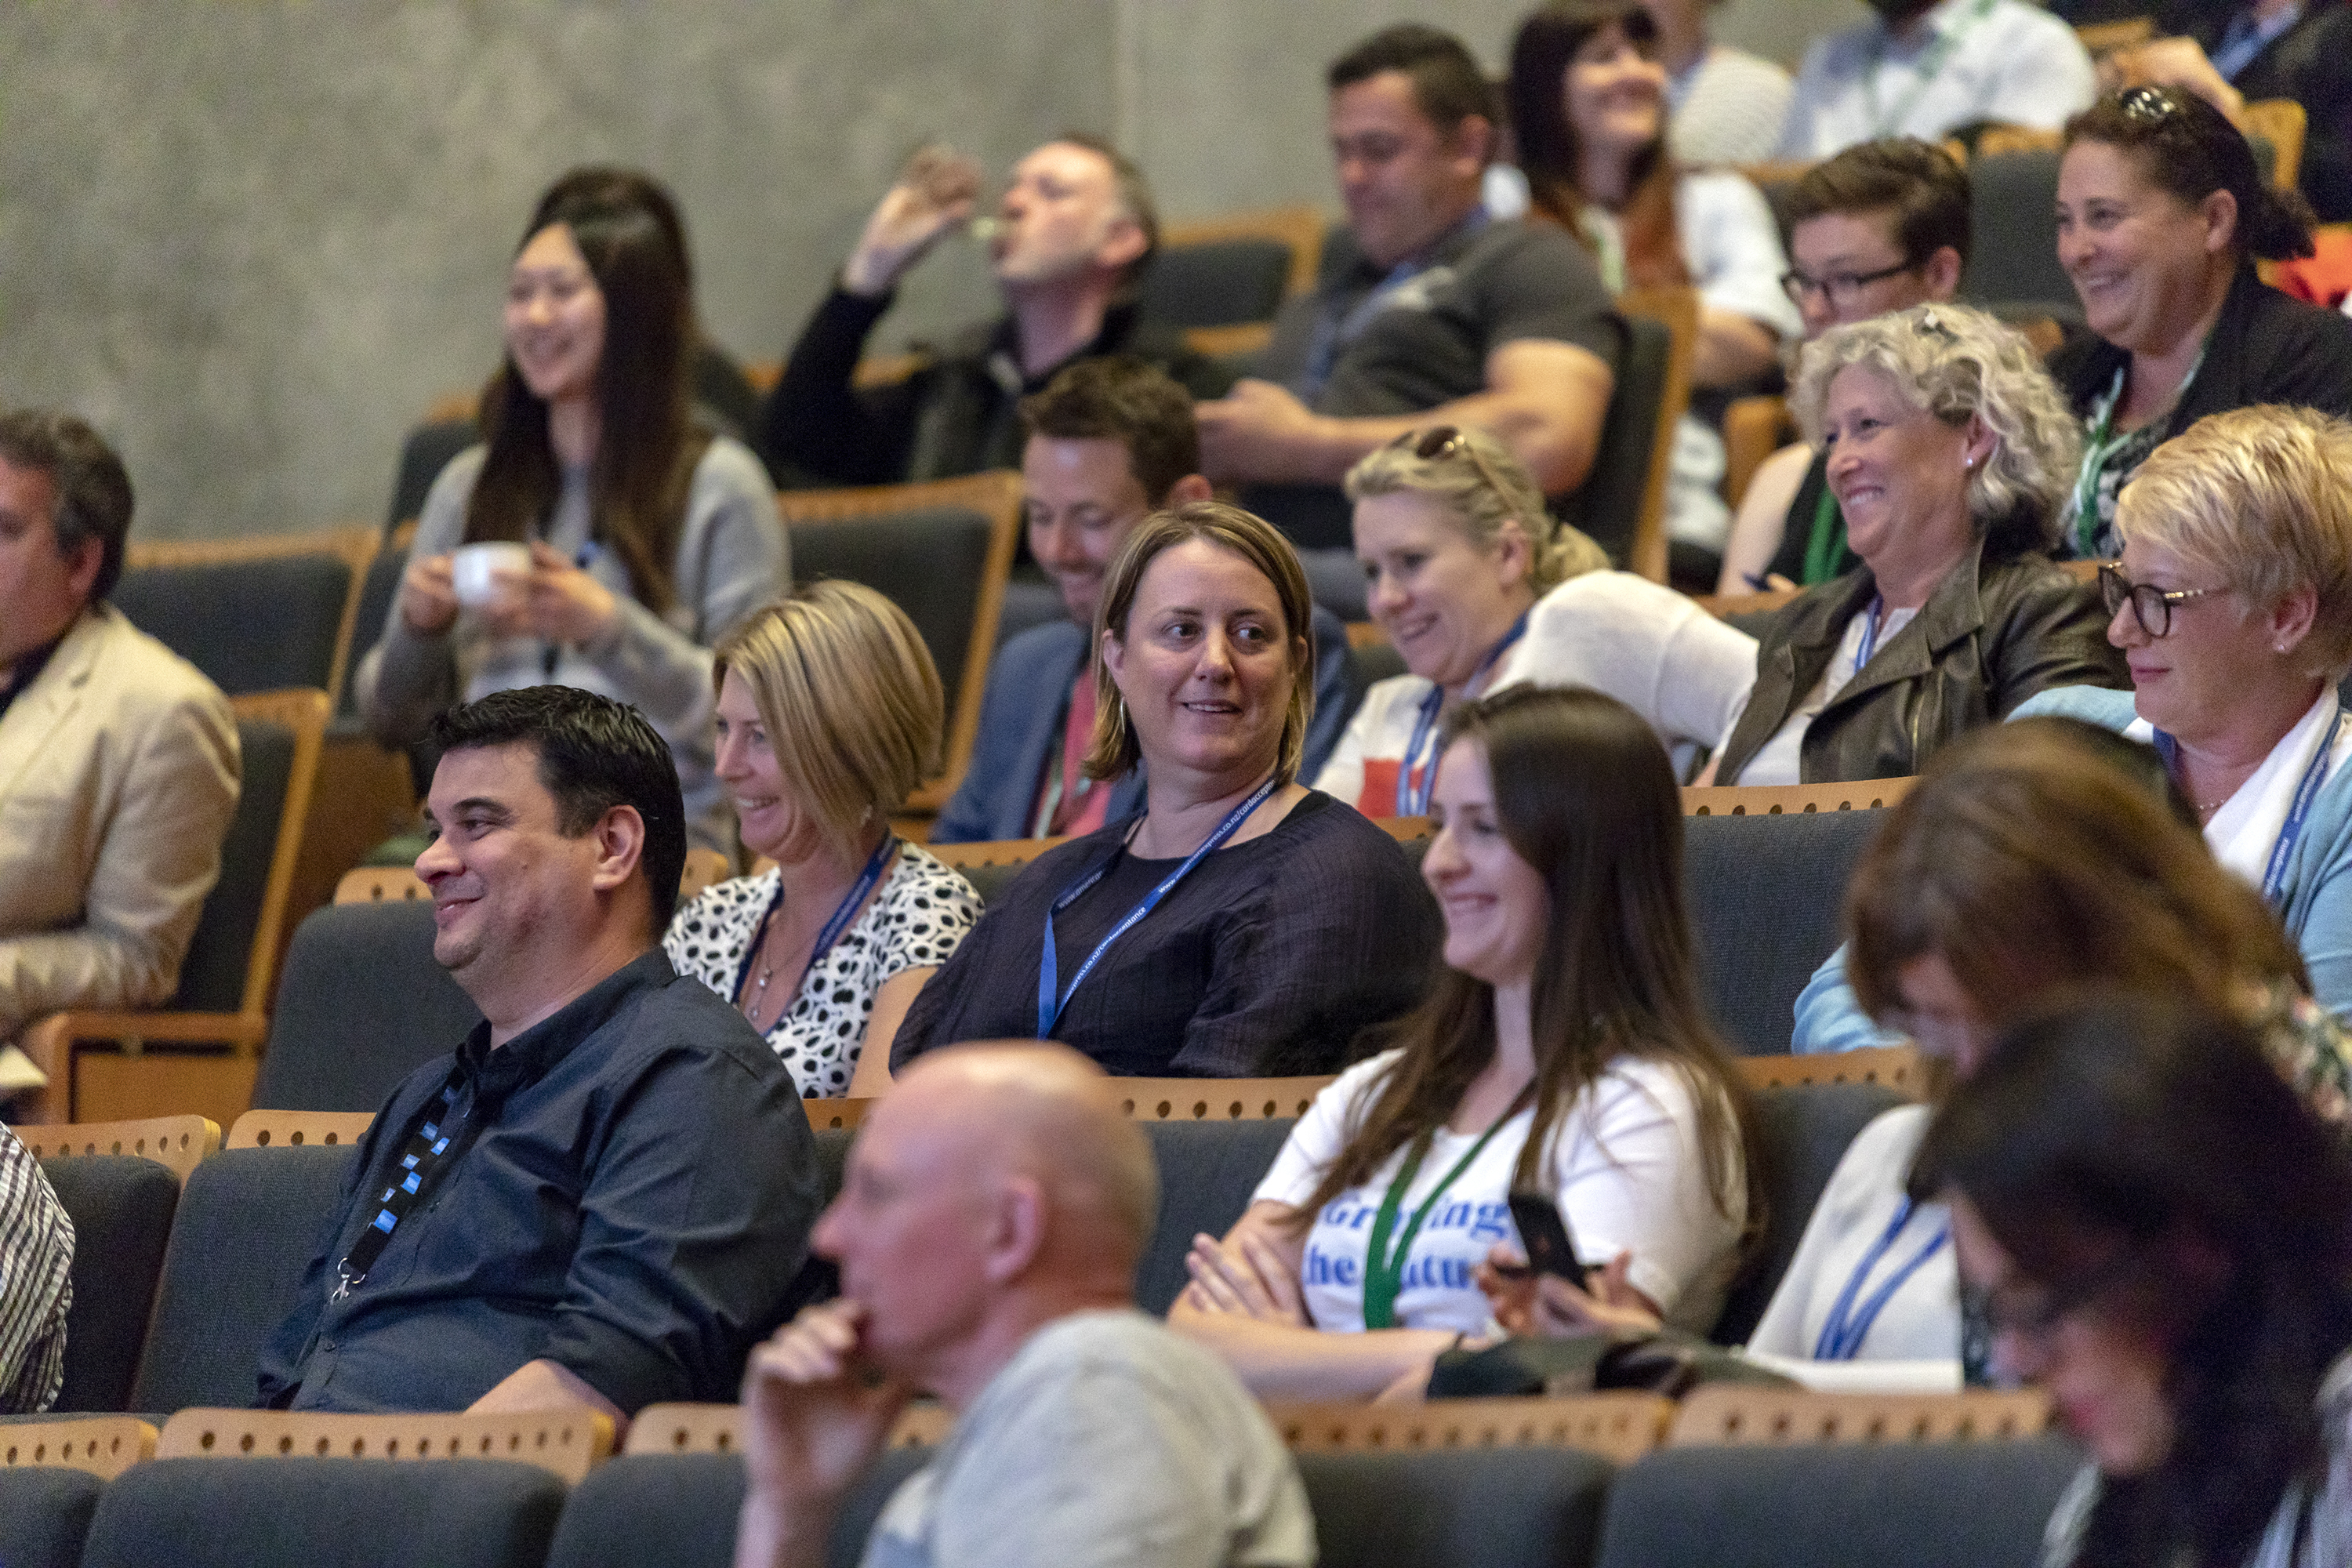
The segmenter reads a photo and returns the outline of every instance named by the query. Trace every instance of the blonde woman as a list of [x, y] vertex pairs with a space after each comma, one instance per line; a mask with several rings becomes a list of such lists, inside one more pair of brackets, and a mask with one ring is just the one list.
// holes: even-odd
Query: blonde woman
[[1696, 748], [1712, 744], [1735, 718], [1755, 676], [1755, 640], [1709, 616], [1685, 596], [1631, 574], [1609, 571], [1601, 548], [1576, 529], [1553, 523], [1529, 475], [1499, 442], [1482, 431], [1443, 426], [1409, 434], [1361, 460], [1347, 477], [1357, 554], [1368, 577], [1368, 607], [1402, 657], [1409, 673], [1372, 686], [1316, 784], [1374, 817], [1423, 815], [1429, 800], [1440, 722], [1465, 700], [1516, 684], [1589, 686], [1623, 701], [1649, 723], [1684, 773]]
[[917, 630], [898, 605], [864, 585], [829, 580], [803, 587], [751, 616], [716, 647], [717, 774], [735, 805], [745, 847], [776, 865], [764, 874], [713, 886], [677, 912], [664, 943], [673, 965], [730, 998], [782, 1058], [809, 1098], [874, 1094], [887, 1083], [888, 1048], [913, 998], [978, 921], [981, 900], [961, 876], [890, 831], [889, 819], [937, 760], [943, 726], [942, 686]]

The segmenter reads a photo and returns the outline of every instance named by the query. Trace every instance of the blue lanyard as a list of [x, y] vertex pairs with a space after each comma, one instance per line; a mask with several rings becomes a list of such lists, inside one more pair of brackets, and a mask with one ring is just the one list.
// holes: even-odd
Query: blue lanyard
[[[1433, 790], [1437, 759], [1433, 753], [1423, 769], [1418, 785], [1413, 783], [1414, 766], [1425, 749], [1434, 753], [1434, 731], [1444, 698], [1444, 689], [1433, 683], [1432, 689], [1423, 697], [1415, 726], [1398, 773], [1395, 794], [1395, 812], [1400, 818], [1426, 815]], [[1497, 643], [1482, 657], [1464, 687], [1466, 693], [1524, 635], [1529, 615], [1523, 613]]]
[[1263, 784], [1230, 813], [1184, 862], [1147, 894], [1097, 945], [1075, 975], [1066, 992], [1059, 990], [1054, 919], [1098, 882], [1117, 857], [1116, 852], [1086, 873], [1055, 900], [1045, 918], [1039, 973], [1036, 1037], [1048, 1038], [1068, 1002], [1108, 949], [1151, 911], [1206, 857], [1223, 846], [1247, 819], [1275, 791], [1280, 779], [1276, 774]]
[[[888, 832], [821, 931], [803, 973], [814, 970], [838, 939], [880, 879], [899, 841]], [[782, 904], [784, 890], [780, 874], [778, 888], [742, 958], [731, 993], [732, 1003], [740, 1008], [742, 992], [770, 922]]]
[[1848, 1361], [1854, 1360], [1865, 1337], [1893, 1295], [1948, 1242], [1949, 1224], [1939, 1226], [1924, 1247], [1855, 1309], [1855, 1300], [1869, 1277], [1890, 1250], [1915, 1211], [1907, 1195], [1898, 1205], [1890, 1225], [1858, 1264], [1832, 1308], [1818, 1339], [1813, 1359], [1820, 1361]]
[[[2294, 795], [2288, 814], [2268, 861], [2262, 886], [2263, 898], [2276, 910], [2284, 906], [2287, 868], [2305, 826], [2309, 811], [2330, 770], [2332, 754], [2346, 715], [2340, 703]], [[2158, 730], [2153, 740], [2168, 771], [2177, 778], [2178, 742], [2174, 736]]]
[[1863, 636], [1857, 652], [1853, 671], [1854, 678], [1858, 676], [1873, 657], [1881, 629], [1884, 612], [1883, 595], [1874, 595], [1865, 616]]

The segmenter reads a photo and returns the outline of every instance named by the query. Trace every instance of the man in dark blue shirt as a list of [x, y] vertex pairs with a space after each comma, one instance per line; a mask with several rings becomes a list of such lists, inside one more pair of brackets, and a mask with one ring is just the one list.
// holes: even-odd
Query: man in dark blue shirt
[[731, 1398], [750, 1346], [784, 1316], [819, 1200], [814, 1142], [791, 1076], [740, 1016], [698, 982], [676, 976], [657, 944], [673, 911], [686, 846], [683, 807], [670, 752], [635, 709], [571, 688], [543, 687], [488, 696], [434, 721], [440, 760], [426, 808], [436, 838], [416, 864], [435, 896], [435, 953], [486, 1017], [455, 1053], [422, 1067], [396, 1089], [363, 1139], [341, 1211], [260, 1363], [260, 1400], [268, 1406], [350, 1410], [521, 1410], [581, 1405], [621, 1417], [656, 1401]]

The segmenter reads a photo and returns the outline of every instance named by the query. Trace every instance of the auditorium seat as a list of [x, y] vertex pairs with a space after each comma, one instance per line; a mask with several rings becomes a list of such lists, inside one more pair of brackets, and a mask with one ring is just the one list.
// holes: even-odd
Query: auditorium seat
[[1296, 1457], [1315, 1517], [1322, 1568], [1581, 1568], [1591, 1562], [1612, 1468], [1607, 1460], [1570, 1448], [1500, 1447], [1452, 1450], [1301, 1454]]
[[283, 1110], [373, 1112], [412, 1069], [455, 1047], [479, 1021], [479, 1010], [432, 957], [433, 908], [429, 901], [388, 900], [381, 903], [339, 904], [318, 910], [301, 923], [289, 952], [253, 1096], [255, 1107]]
[[1759, 816], [1711, 816], [1685, 817], [1685, 886], [1705, 1000], [1734, 1050], [1751, 1055], [1784, 1055], [1790, 1048], [1794, 999], [1817, 967], [1839, 944], [1844, 889], [1859, 854], [1881, 820], [1878, 812], [1858, 810]]
[[1581, 487], [1553, 503], [1553, 513], [1580, 529], [1605, 551], [1612, 566], [1638, 571], [1633, 556], [1652, 494], [1653, 457], [1658, 447], [1662, 411], [1672, 391], [1675, 348], [1673, 331], [1664, 321], [1643, 315], [1625, 315], [1626, 342], [1601, 431], [1598, 458]]
[[[100, 1154], [44, 1159], [41, 1166], [77, 1232], [70, 1277], [74, 1296], [68, 1313], [65, 1382], [53, 1408], [60, 1412], [121, 1412], [127, 1409], [181, 1194], [181, 1182], [167, 1166], [140, 1155]], [[0, 1552], [0, 1564], [16, 1561]]]
[[1137, 1271], [1137, 1299], [1144, 1311], [1162, 1316], [1191, 1279], [1183, 1262], [1196, 1233], [1223, 1236], [1241, 1215], [1295, 1123], [1287, 1118], [1244, 1121], [1154, 1121], [1144, 1123], [1160, 1174], [1160, 1195], [1158, 1222]]
[[[669, 1568], [725, 1568], [731, 1562], [736, 1522], [745, 1486], [741, 1458], [733, 1454], [688, 1453], [626, 1456], [604, 1464], [574, 1489], [564, 1509], [547, 1561], [547, 1568], [638, 1568], [656, 1562]], [[835, 1522], [825, 1558], [828, 1568], [855, 1568], [880, 1508], [898, 1484], [930, 1456], [927, 1447], [888, 1449], [845, 1500]]]
[[105, 1484], [99, 1477], [81, 1470], [52, 1466], [0, 1464], [0, 1563], [9, 1568], [77, 1568], [83, 1559], [83, 1546]]
[[333, 692], [356, 611], [356, 581], [373, 552], [373, 535], [349, 530], [314, 536], [133, 547], [110, 599], [126, 617], [198, 668], [228, 696], [297, 688]]

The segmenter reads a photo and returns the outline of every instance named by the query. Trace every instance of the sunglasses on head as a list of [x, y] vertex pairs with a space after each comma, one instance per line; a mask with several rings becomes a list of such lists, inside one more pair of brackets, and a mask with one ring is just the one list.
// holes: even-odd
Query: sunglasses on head
[[1408, 431], [1389, 443], [1390, 449], [1405, 449], [1423, 461], [1438, 461], [1460, 455], [1467, 458], [1496, 493], [1507, 501], [1511, 494], [1463, 430], [1451, 425], [1434, 426], [1423, 431]]

